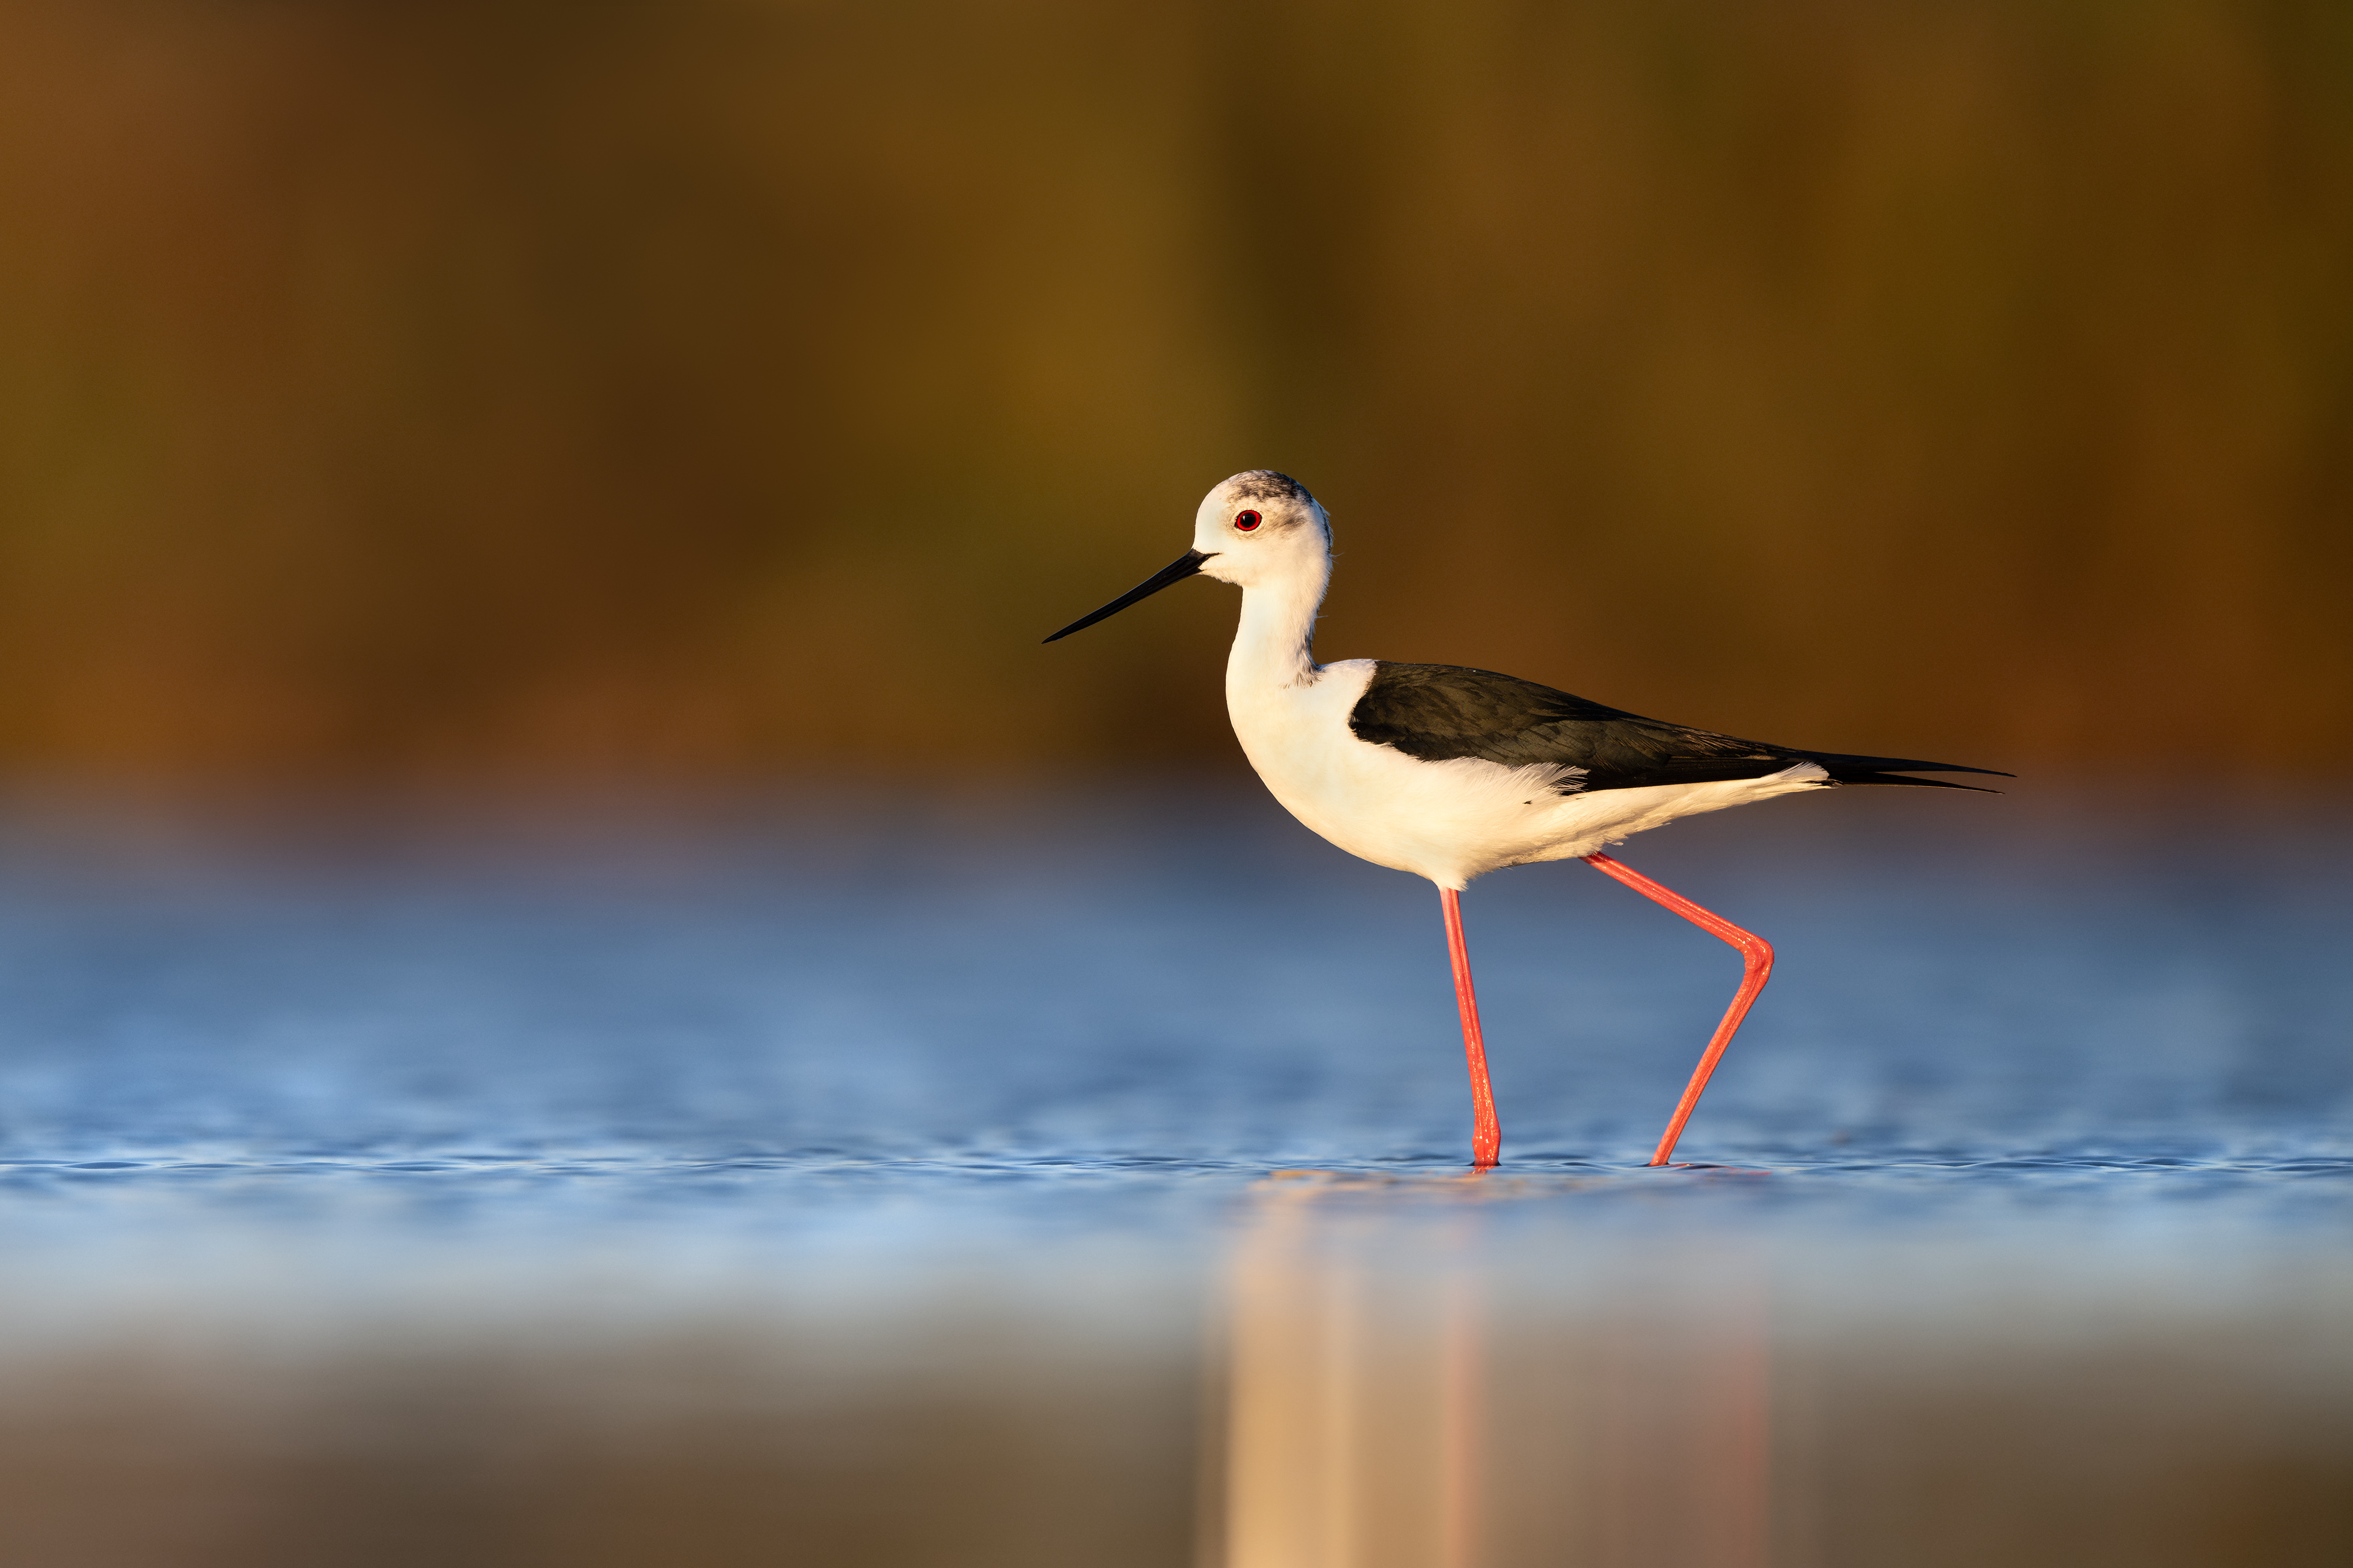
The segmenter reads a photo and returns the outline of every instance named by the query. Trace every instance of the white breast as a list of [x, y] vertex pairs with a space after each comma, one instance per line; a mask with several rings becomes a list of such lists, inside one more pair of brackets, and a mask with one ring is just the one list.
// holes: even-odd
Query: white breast
[[1352, 660], [1315, 668], [1306, 682], [1281, 687], [1229, 679], [1229, 710], [1244, 751], [1273, 795], [1303, 824], [1351, 854], [1457, 889], [1481, 874], [1512, 865], [1580, 857], [1676, 818], [1827, 784], [1824, 770], [1807, 762], [1762, 778], [1561, 795], [1554, 787], [1576, 770], [1547, 766], [1514, 768], [1471, 757], [1431, 763], [1356, 738], [1347, 719], [1375, 674], [1375, 660]]

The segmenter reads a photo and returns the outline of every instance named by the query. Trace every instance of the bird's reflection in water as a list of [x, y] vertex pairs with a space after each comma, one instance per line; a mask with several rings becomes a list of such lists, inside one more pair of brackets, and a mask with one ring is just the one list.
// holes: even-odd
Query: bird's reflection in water
[[1297, 1170], [1269, 1178], [1254, 1194], [1229, 1273], [1222, 1486], [1210, 1531], [1225, 1568], [1486, 1568], [1515, 1563], [1762, 1568], [1772, 1559], [1771, 1398], [1763, 1254], [1736, 1240], [1666, 1240], [1653, 1249], [1603, 1248], [1582, 1280], [1568, 1258], [1571, 1289], [1539, 1322], [1515, 1320], [1499, 1268], [1517, 1241], [1492, 1223], [1514, 1198], [1558, 1195], [1574, 1182], [1485, 1173], [1408, 1181]]

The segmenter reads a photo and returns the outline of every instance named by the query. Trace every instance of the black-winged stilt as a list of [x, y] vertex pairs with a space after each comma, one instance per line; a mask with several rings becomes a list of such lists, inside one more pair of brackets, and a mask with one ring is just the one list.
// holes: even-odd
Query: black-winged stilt
[[1473, 1096], [1475, 1165], [1494, 1165], [1502, 1146], [1460, 913], [1459, 892], [1475, 877], [1510, 866], [1580, 858], [1741, 950], [1744, 979], [1682, 1096], [1650, 1164], [1665, 1165], [1707, 1081], [1772, 969], [1769, 944], [1605, 855], [1603, 847], [1681, 817], [1797, 792], [1852, 784], [1972, 789], [1979, 787], [1899, 775], [1907, 772], [1998, 773], [1957, 764], [1795, 750], [1651, 720], [1515, 678], [1467, 668], [1363, 659], [1318, 666], [1310, 651], [1314, 622], [1329, 580], [1332, 542], [1326, 511], [1298, 481], [1273, 470], [1247, 470], [1215, 486], [1197, 510], [1194, 547], [1139, 586], [1044, 639], [1054, 642], [1196, 574], [1242, 587], [1241, 618], [1226, 672], [1229, 716], [1248, 758], [1278, 801], [1311, 829], [1363, 859], [1430, 879], [1440, 891]]

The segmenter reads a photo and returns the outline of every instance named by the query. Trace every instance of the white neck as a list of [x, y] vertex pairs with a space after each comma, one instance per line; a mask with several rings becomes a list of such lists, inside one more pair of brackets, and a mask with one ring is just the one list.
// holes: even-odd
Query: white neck
[[1314, 619], [1329, 580], [1329, 558], [1317, 561], [1312, 569], [1280, 575], [1267, 584], [1244, 587], [1240, 626], [1228, 662], [1229, 693], [1312, 685], [1319, 674], [1311, 652]]

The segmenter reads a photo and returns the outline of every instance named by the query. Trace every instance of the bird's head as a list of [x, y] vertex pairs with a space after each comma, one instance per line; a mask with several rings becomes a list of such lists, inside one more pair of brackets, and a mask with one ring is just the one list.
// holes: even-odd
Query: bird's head
[[1044, 639], [1050, 642], [1092, 625], [1186, 577], [1201, 574], [1246, 588], [1271, 586], [1282, 582], [1311, 582], [1319, 595], [1329, 563], [1331, 538], [1327, 514], [1304, 486], [1278, 471], [1261, 469], [1238, 473], [1212, 489], [1197, 511], [1193, 549], [1134, 589]]
[[1261, 585], [1307, 571], [1321, 572], [1329, 557], [1331, 539], [1327, 514], [1304, 486], [1285, 475], [1271, 470], [1250, 470], [1233, 476], [1211, 489], [1196, 514], [1195, 550], [1202, 554], [1201, 574], [1246, 587]]

